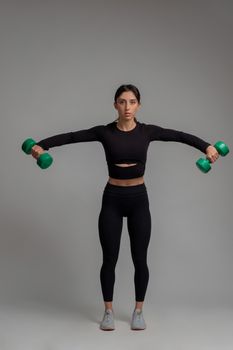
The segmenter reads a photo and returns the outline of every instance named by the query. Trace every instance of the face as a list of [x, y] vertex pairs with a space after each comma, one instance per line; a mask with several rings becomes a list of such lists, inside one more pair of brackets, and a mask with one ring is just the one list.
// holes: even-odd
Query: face
[[138, 102], [136, 97], [132, 91], [125, 91], [117, 98], [117, 102], [115, 103], [114, 101], [114, 106], [115, 108], [118, 112], [119, 118], [124, 121], [128, 121], [132, 119], [133, 120], [135, 116], [137, 111], [139, 108], [141, 104], [139, 103]]

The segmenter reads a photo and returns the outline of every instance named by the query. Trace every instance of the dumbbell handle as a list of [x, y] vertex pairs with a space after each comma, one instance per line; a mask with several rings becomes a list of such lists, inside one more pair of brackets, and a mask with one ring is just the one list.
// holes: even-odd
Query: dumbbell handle
[[41, 156], [40, 155], [45, 153], [45, 150], [40, 146], [36, 144], [36, 145], [33, 146], [31, 150], [31, 155], [36, 159], [37, 159]]

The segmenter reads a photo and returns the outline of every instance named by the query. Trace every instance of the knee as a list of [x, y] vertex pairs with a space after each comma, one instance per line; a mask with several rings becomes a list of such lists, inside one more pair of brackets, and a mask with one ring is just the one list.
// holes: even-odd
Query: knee
[[103, 261], [103, 265], [108, 268], [108, 267], [111, 268], [115, 268], [118, 258], [119, 257], [113, 256], [104, 256]]
[[133, 260], [134, 265], [136, 269], [141, 269], [139, 268], [145, 269], [146, 266], [147, 268], [147, 260], [145, 256], [142, 256], [138, 257], [134, 257]]

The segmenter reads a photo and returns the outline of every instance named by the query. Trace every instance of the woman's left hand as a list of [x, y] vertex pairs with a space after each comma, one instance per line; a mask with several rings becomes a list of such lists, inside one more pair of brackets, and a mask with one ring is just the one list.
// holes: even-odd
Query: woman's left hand
[[219, 155], [219, 154], [214, 146], [211, 145], [207, 147], [206, 152], [206, 158], [209, 159], [210, 162], [213, 163], [218, 159]]

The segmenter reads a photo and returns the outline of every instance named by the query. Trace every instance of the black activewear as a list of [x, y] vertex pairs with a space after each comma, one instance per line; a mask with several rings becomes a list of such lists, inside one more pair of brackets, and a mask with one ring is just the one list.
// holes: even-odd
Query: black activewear
[[[149, 207], [149, 201], [146, 187], [144, 183], [139, 185], [127, 186], [119, 186], [113, 185], [108, 182], [105, 187], [102, 199], [102, 205], [98, 220], [99, 236], [103, 253], [103, 262], [100, 273], [101, 284], [104, 301], [112, 301], [115, 278], [115, 268], [118, 258], [120, 243], [123, 221], [123, 217], [127, 217], [127, 222], [130, 241], [131, 253], [135, 269], [134, 281], [135, 285], [135, 301], [144, 301], [149, 278], [149, 272], [147, 264], [147, 250], [149, 243], [151, 232], [151, 217]], [[109, 174], [109, 176], [118, 179], [127, 179], [140, 177], [144, 175], [147, 156], [147, 152], [150, 142], [155, 140], [164, 141], [174, 141], [184, 143], [194, 147], [205, 153], [207, 147], [211, 144], [193, 135], [172, 129], [163, 128], [159, 126], [143, 123], [136, 121], [136, 126], [131, 131], [123, 131], [118, 128], [116, 121], [104, 125], [100, 125], [87, 129], [56, 135], [45, 139], [36, 143], [46, 150], [53, 147], [71, 143], [97, 141], [101, 142], [105, 151]], [[137, 163], [128, 167], [122, 167], [118, 165], [120, 163]]]
[[112, 301], [115, 279], [115, 268], [118, 258], [123, 222], [123, 216], [127, 217], [127, 224], [130, 240], [131, 254], [135, 271], [134, 275], [135, 295], [135, 301], [144, 301], [149, 278], [149, 272], [147, 264], [147, 249], [149, 244], [151, 233], [151, 216], [149, 206], [149, 201], [146, 187], [144, 183], [142, 184], [130, 186], [118, 186], [107, 183], [104, 190], [102, 200], [102, 205], [98, 223], [100, 240], [103, 252], [103, 263], [100, 272], [100, 277], [103, 297], [104, 301]]
[[[105, 125], [98, 125], [91, 128], [57, 135], [44, 139], [36, 144], [40, 145], [43, 149], [47, 150], [52, 147], [73, 143], [97, 141], [101, 142], [104, 148], [108, 167], [109, 176], [118, 179], [127, 179], [140, 177], [144, 175], [146, 163], [148, 147], [151, 141], [159, 140], [160, 141], [172, 141], [184, 143], [194, 147], [205, 153], [206, 148], [211, 144], [193, 135], [172, 129], [163, 128], [157, 125], [147, 124], [136, 121], [136, 126], [131, 131], [124, 131], [119, 129], [115, 121]], [[137, 163], [136, 165], [127, 167], [118, 166], [119, 163]]]

